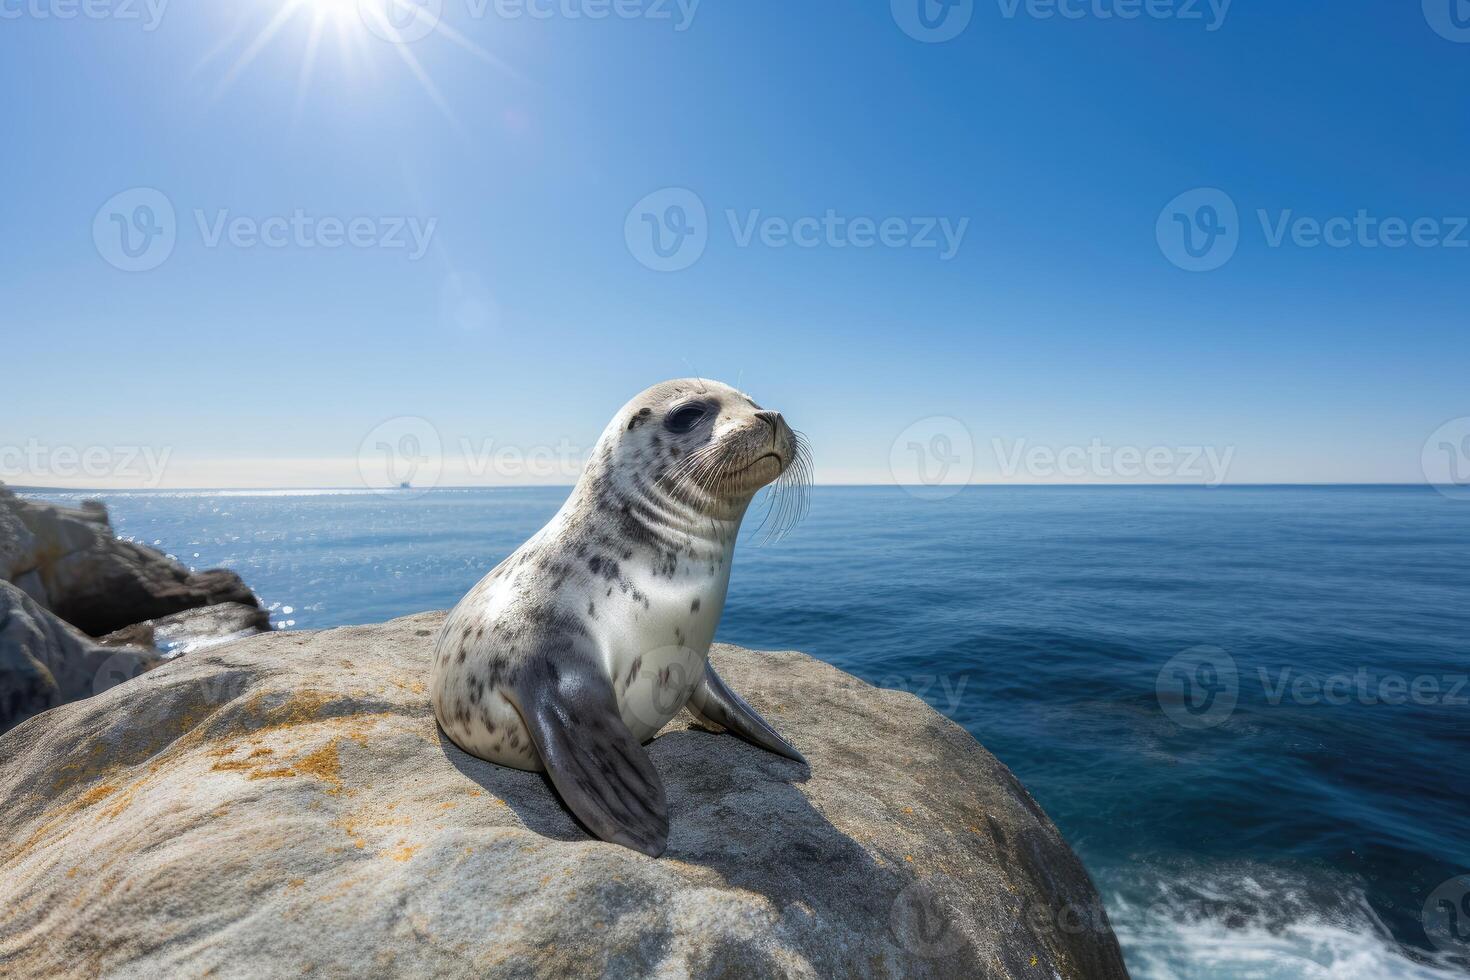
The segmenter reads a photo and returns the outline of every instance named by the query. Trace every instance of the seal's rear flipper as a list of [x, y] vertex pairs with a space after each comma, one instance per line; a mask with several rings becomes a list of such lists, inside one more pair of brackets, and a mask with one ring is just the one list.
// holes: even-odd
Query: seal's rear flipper
[[805, 758], [719, 677], [711, 664], [707, 664], [704, 676], [691, 695], [686, 705], [697, 717], [725, 728], [754, 744], [767, 750], [798, 762], [806, 763]]
[[610, 680], [590, 664], [568, 663], [561, 657], [557, 663], [542, 659], [535, 667], [529, 663], [515, 683], [517, 705], [549, 775], [563, 801], [587, 827], [600, 838], [657, 857], [666, 848], [669, 823], [665, 791], [650, 758], [620, 718]]

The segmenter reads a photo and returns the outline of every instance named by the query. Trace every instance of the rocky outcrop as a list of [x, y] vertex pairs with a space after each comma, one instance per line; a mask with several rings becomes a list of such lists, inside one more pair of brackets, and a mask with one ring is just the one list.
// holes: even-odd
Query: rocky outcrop
[[162, 617], [198, 607], [228, 602], [258, 605], [256, 597], [235, 573], [225, 570], [195, 572], [154, 549], [114, 537], [105, 507], [93, 500], [76, 509], [25, 501], [0, 487], [0, 534], [21, 542], [0, 547], [0, 558], [7, 566], [5, 576], [54, 613], [91, 636], [100, 636], [141, 621]]
[[268, 614], [238, 576], [226, 570], [196, 572], [152, 548], [115, 538], [104, 506], [92, 500], [75, 509], [24, 500], [0, 484], [0, 584], [8, 583], [35, 606], [22, 607], [17, 596], [6, 594], [0, 612], [10, 611], [14, 628], [0, 632], [0, 733], [40, 710], [93, 694], [98, 658], [130, 671], [126, 655], [114, 660], [96, 644], [77, 635], [74, 627], [112, 647], [143, 647], [128, 654], [142, 668], [166, 658], [271, 628]]
[[101, 647], [41, 607], [32, 597], [8, 582], [0, 581], [0, 733], [56, 705], [90, 696], [140, 674], [160, 662], [149, 651], [131, 647], [113, 648]]
[[443, 614], [425, 614], [378, 626], [258, 636], [182, 657], [97, 697], [54, 709], [0, 738], [0, 961], [16, 974], [70, 976], [692, 976], [1109, 978], [1126, 976], [1116, 941], [1085, 871], [1045, 815], [1008, 770], [959, 728], [908, 694], [877, 689], [798, 653], [759, 654], [721, 645], [712, 654], [720, 673], [807, 755], [809, 769], [680, 718], [648, 746], [667, 789], [672, 828], [667, 853], [658, 860], [590, 838], [559, 803], [543, 776], [499, 768], [465, 755], [439, 734], [425, 690], [430, 643]]

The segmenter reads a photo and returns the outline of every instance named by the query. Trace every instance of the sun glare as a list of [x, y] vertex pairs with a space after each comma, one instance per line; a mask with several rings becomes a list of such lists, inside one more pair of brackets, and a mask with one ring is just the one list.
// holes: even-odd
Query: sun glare
[[305, 6], [320, 19], [325, 19], [349, 25], [354, 21], [360, 21], [359, 5], [357, 0], [305, 0]]
[[238, 53], [219, 79], [216, 94], [221, 94], [235, 84], [264, 50], [277, 40], [301, 51], [295, 114], [298, 118], [310, 91], [324, 39], [331, 35], [339, 58], [349, 67], [362, 62], [376, 69], [378, 61], [395, 62], [407, 70], [450, 123], [458, 129], [458, 120], [415, 52], [427, 50], [429, 46], [413, 43], [431, 38], [443, 39], [508, 74], [516, 73], [444, 22], [438, 14], [412, 0], [256, 0], [240, 7], [240, 22], [200, 60], [199, 70], [226, 52], [238, 48]]

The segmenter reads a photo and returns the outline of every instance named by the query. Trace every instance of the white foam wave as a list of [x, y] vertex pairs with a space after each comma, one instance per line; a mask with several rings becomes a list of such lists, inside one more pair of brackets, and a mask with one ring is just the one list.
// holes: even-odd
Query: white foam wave
[[1109, 893], [1108, 910], [1134, 980], [1411, 980], [1446, 980], [1467, 975], [1445, 957], [1405, 951], [1373, 912], [1360, 888], [1341, 882], [1308, 881], [1276, 869], [1240, 868], [1189, 873]]

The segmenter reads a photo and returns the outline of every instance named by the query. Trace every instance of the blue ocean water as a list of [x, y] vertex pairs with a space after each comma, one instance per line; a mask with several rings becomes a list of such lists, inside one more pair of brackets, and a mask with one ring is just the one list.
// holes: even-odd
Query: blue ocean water
[[[1414, 487], [1229, 488], [974, 487], [942, 500], [924, 500], [898, 488], [816, 488], [806, 523], [779, 544], [740, 549], [720, 639], [758, 648], [804, 650], [873, 682], [914, 692], [965, 727], [1013, 769], [1061, 828], [1100, 885], [1135, 977], [1436, 977], [1463, 974], [1470, 949], [1470, 898], [1452, 879], [1470, 872], [1470, 569], [1470, 504]], [[292, 629], [372, 622], [450, 604], [559, 508], [565, 488], [450, 490], [393, 495], [359, 492], [104, 492], [117, 529], [198, 567], [233, 567]]]

